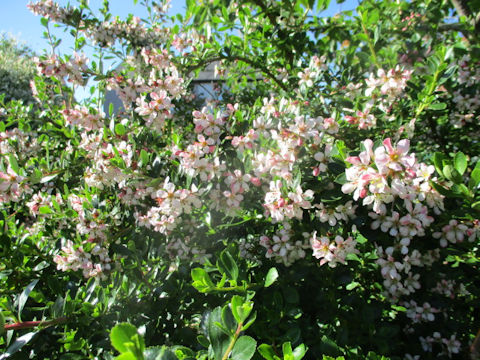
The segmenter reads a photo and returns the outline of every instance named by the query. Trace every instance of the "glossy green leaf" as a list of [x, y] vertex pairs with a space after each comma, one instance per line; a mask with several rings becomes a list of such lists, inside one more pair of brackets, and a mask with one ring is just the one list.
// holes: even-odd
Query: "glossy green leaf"
[[292, 358], [293, 360], [293, 352], [291, 344], [291, 342], [285, 342], [282, 346], [283, 356], [284, 354], [284, 359]]
[[467, 168], [468, 162], [466, 156], [461, 152], [459, 152], [455, 154], [454, 161], [454, 166], [460, 175], [463, 175], [465, 171]]
[[126, 352], [119, 355], [120, 356], [115, 357], [115, 360], [140, 360], [132, 353], [130, 352]]
[[11, 169], [18, 175], [20, 175], [20, 169], [16, 159], [14, 155], [13, 154], [9, 154], [9, 156], [8, 156]]
[[270, 268], [266, 276], [265, 280], [264, 287], [268, 287], [272, 285], [278, 278], [279, 276], [278, 271], [275, 267], [271, 267], [273, 268]]
[[212, 281], [208, 273], [202, 268], [195, 268], [191, 270], [191, 274], [193, 281], [192, 285], [199, 291], [202, 292], [207, 292], [215, 288], [215, 286]]
[[125, 135], [126, 131], [126, 129], [124, 125], [120, 123], [117, 123], [115, 126], [115, 133], [120, 136], [121, 136]]
[[447, 108], [447, 104], [445, 103], [432, 103], [427, 109], [434, 110], [438, 111], [443, 110]]
[[232, 297], [231, 304], [231, 308], [233, 315], [238, 323], [242, 323], [247, 319], [251, 312], [253, 308], [253, 302], [248, 300], [244, 300], [241, 296], [236, 295]]
[[255, 352], [256, 348], [256, 341], [252, 337], [248, 336], [242, 336], [238, 338], [233, 348], [231, 358], [233, 360], [250, 360], [253, 356]]
[[230, 337], [221, 329], [215, 323], [222, 323], [222, 318], [221, 314], [223, 309], [220, 307], [216, 307], [209, 315], [207, 321], [207, 329], [208, 337], [210, 342], [216, 359], [222, 359], [222, 358], [228, 347], [230, 341]]
[[221, 270], [223, 270], [231, 280], [237, 280], [239, 272], [238, 271], [238, 267], [235, 261], [228, 251], [226, 250], [222, 252], [220, 256], [219, 263]]
[[110, 339], [112, 344], [115, 349], [121, 353], [124, 353], [129, 351], [127, 343], [132, 343], [134, 339], [133, 339], [135, 335], [138, 335], [137, 329], [134, 325], [127, 323], [122, 323], [117, 325], [111, 330], [110, 335]]
[[52, 214], [53, 212], [51, 208], [47, 206], [40, 206], [38, 210], [40, 214]]
[[458, 171], [451, 165], [446, 165], [445, 167], [444, 165], [443, 172], [444, 174], [447, 179], [452, 181], [457, 184], [462, 182], [462, 178]]
[[149, 156], [147, 152], [143, 149], [140, 152], [140, 158], [143, 164], [143, 165], [147, 165], [149, 162]]
[[303, 358], [306, 354], [308, 349], [304, 344], [300, 344], [300, 345], [296, 347], [293, 351], [293, 355], [295, 360], [299, 360]]
[[274, 350], [272, 346], [267, 344], [262, 344], [258, 347], [258, 351], [263, 358], [267, 360], [275, 360], [275, 354]]
[[0, 360], [3, 360], [8, 358], [20, 350], [31, 341], [38, 332], [36, 331], [34, 332], [30, 332], [17, 338], [7, 349], [1, 356], [0, 354]]
[[35, 279], [26, 287], [20, 295], [18, 301], [18, 316], [20, 320], [22, 311], [31, 292], [37, 284], [39, 280]]
[[469, 184], [469, 188], [473, 190], [477, 188], [480, 183], [480, 168], [475, 168], [472, 172], [470, 176]]
[[436, 171], [442, 176], [444, 176], [443, 171], [443, 160], [447, 158], [441, 153], [437, 152], [433, 154], [433, 161]]
[[159, 346], [155, 347], [150, 347], [145, 350], [143, 354], [144, 356], [144, 360], [178, 360], [177, 356], [169, 349], [165, 346]]

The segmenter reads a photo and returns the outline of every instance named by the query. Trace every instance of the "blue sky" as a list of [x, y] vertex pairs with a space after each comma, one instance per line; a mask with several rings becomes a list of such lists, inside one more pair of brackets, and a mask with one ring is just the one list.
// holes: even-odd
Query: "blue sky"
[[[48, 44], [46, 40], [42, 38], [44, 30], [40, 23], [40, 17], [36, 16], [27, 9], [27, 4], [31, 1], [27, 0], [0, 0], [1, 11], [0, 12], [0, 32], [4, 32], [12, 35], [21, 42], [25, 43], [37, 53], [41, 53], [43, 49], [48, 48]], [[146, 12], [141, 5], [134, 5], [133, 0], [110, 0], [110, 11], [121, 18], [126, 18], [130, 12], [139, 17], [146, 16]], [[171, 0], [172, 7], [169, 14], [184, 13], [185, 0]], [[102, 0], [90, 0], [89, 4], [92, 9], [98, 9], [102, 4]], [[62, 33], [57, 31], [56, 35], [66, 40], [71, 36], [61, 36]], [[57, 0], [58, 4], [65, 5], [69, 1], [63, 0]], [[62, 50], [67, 51], [70, 44], [67, 44]], [[77, 4], [74, 0], [69, 3]]]
[[[0, 0], [1, 11], [0, 12], [0, 32], [5, 32], [11, 34], [19, 40], [25, 43], [37, 53], [41, 53], [43, 49], [48, 48], [48, 43], [42, 36], [44, 29], [40, 24], [40, 18], [29, 11], [26, 6], [30, 0]], [[141, 5], [134, 5], [133, 0], [110, 0], [110, 11], [115, 15], [125, 18], [130, 13], [141, 17], [146, 15], [146, 12]], [[348, 10], [354, 8], [357, 1], [353, 0], [348, 0], [344, 3], [338, 6], [333, 0], [329, 10], [325, 12], [325, 16], [334, 14], [340, 10]], [[185, 5], [186, 0], [171, 0], [172, 7], [169, 13], [172, 15], [179, 13], [184, 13]], [[67, 40], [70, 36], [61, 36], [62, 32], [57, 32], [56, 35], [63, 38], [68, 43], [60, 48], [63, 52], [68, 52], [68, 48], [71, 44]], [[91, 9], [97, 9], [102, 5], [102, 0], [90, 0], [89, 2]], [[58, 3], [64, 5], [69, 1], [65, 0], [57, 0]], [[74, 4], [77, 3], [73, 0], [70, 3]]]

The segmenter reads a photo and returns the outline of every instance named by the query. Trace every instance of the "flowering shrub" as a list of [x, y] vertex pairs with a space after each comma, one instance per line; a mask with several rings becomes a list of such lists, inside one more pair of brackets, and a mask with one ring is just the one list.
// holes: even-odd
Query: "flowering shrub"
[[[36, 107], [26, 107], [16, 102], [6, 103], [0, 116], [0, 188], [2, 247], [0, 331], [6, 332], [0, 342], [6, 349], [1, 358], [156, 359], [364, 359], [431, 359], [476, 357], [478, 322], [477, 308], [480, 223], [480, 145], [475, 137], [480, 111], [477, 105], [479, 47], [472, 23], [465, 17], [453, 28], [446, 20], [452, 10], [445, 1], [415, 2], [363, 1], [356, 9], [325, 18], [317, 15], [329, 5], [323, 1], [280, 2], [257, 0], [242, 4], [215, 0], [207, 6], [188, 0], [185, 17], [177, 15], [177, 25], [167, 26], [167, 2], [141, 1], [148, 8], [148, 19], [111, 17], [106, 0], [98, 18], [85, 1], [63, 7], [50, 0], [41, 0], [28, 5], [45, 26], [54, 50], [35, 59], [38, 73], [33, 85]], [[201, 69], [216, 62], [217, 84], [206, 99], [193, 92], [192, 81]], [[76, 39], [73, 54], [60, 55], [50, 23], [67, 28]], [[104, 110], [106, 90], [115, 92], [122, 103], [121, 111]], [[93, 82], [90, 99], [75, 100], [75, 90]], [[116, 58], [122, 65], [107, 70], [107, 59]], [[95, 59], [86, 56], [87, 43], [95, 49]]]

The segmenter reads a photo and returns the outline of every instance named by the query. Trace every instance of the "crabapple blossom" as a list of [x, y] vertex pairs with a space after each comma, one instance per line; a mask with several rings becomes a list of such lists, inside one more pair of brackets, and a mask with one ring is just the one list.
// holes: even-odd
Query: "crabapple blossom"
[[16, 202], [20, 201], [23, 193], [27, 192], [30, 190], [27, 184], [24, 183], [26, 177], [19, 175], [8, 165], [6, 172], [0, 171], [0, 203], [6, 203], [11, 201]]
[[442, 227], [442, 231], [433, 233], [434, 238], [440, 239], [440, 246], [445, 247], [448, 245], [448, 242], [454, 244], [458, 242], [463, 242], [468, 230], [468, 226], [464, 224], [459, 222], [458, 220], [453, 219], [449, 221], [449, 224]]
[[338, 263], [342, 264], [346, 264], [346, 258], [348, 254], [358, 254], [359, 252], [356, 248], [356, 241], [351, 237], [344, 239], [342, 236], [338, 235], [332, 240], [327, 236], [323, 236], [317, 237], [317, 232], [315, 231], [311, 234], [305, 234], [309, 238], [310, 244], [313, 250], [313, 256], [318, 259], [320, 259], [320, 265], [328, 264], [332, 268], [336, 267]]
[[305, 257], [306, 253], [305, 251], [309, 246], [305, 241], [299, 240], [294, 241], [291, 238], [294, 233], [292, 230], [291, 226], [288, 222], [284, 222], [281, 229], [270, 238], [270, 237], [264, 235], [260, 237], [260, 245], [267, 249], [265, 256], [267, 258], [273, 258], [277, 263], [282, 263], [286, 266], [290, 266], [296, 261]]
[[274, 221], [283, 221], [285, 217], [301, 219], [303, 215], [303, 209], [310, 209], [311, 207], [310, 199], [313, 197], [313, 190], [307, 190], [304, 192], [302, 188], [298, 185], [294, 191], [289, 191], [286, 197], [282, 194], [281, 188], [283, 187], [281, 180], [270, 181], [270, 191], [265, 194], [264, 207], [266, 209], [266, 213], [270, 215]]

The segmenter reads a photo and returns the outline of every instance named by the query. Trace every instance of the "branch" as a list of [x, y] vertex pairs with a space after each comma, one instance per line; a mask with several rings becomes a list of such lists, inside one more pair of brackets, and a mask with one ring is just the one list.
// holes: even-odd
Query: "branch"
[[216, 61], [225, 60], [232, 62], [233, 61], [241, 61], [252, 66], [253, 67], [258, 69], [264, 73], [278, 85], [282, 89], [286, 92], [289, 92], [288, 88], [265, 66], [259, 64], [254, 61], [242, 56], [229, 56], [221, 55], [213, 58], [205, 59], [194, 65], [186, 69], [186, 72], [191, 72], [208, 64]]
[[222, 358], [222, 360], [224, 360], [228, 359], [228, 357], [234, 346], [237, 339], [238, 338], [243, 326], [243, 322], [240, 322], [238, 325], [234, 335], [230, 342], [230, 343], [225, 353]]
[[269, 19], [271, 24], [274, 25], [278, 24], [277, 23], [276, 17], [268, 11], [268, 7], [264, 4], [262, 0], [253, 0], [253, 3], [260, 7]]
[[68, 319], [66, 317], [57, 318], [57, 319], [42, 321], [29, 321], [5, 325], [4, 328], [5, 331], [12, 330], [16, 330], [27, 329], [37, 327], [47, 327], [65, 323]]

